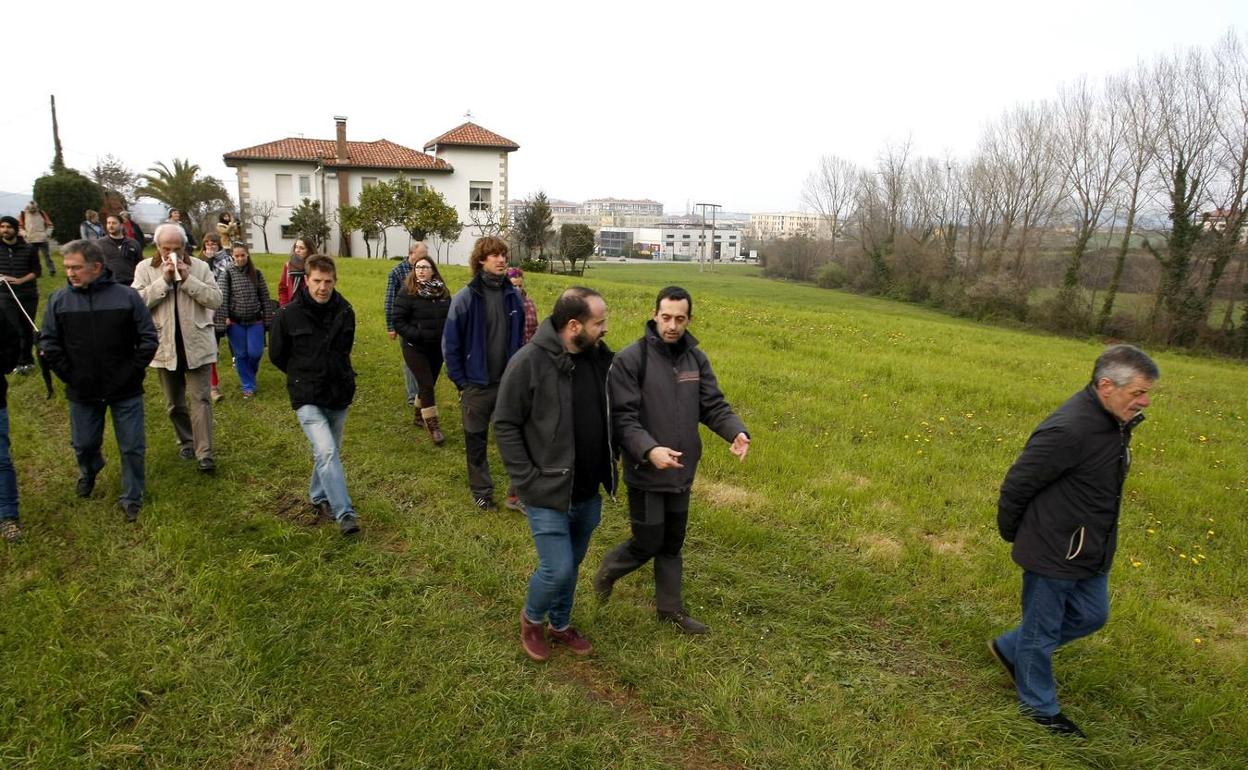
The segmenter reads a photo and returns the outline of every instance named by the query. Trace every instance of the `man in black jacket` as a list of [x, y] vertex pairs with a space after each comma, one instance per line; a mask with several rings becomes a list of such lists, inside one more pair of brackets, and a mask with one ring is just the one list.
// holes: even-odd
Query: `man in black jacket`
[[336, 518], [343, 536], [355, 534], [361, 530], [348, 492], [341, 457], [342, 437], [348, 410], [355, 393], [355, 376], [350, 357], [353, 346], [356, 323], [352, 307], [336, 290], [336, 267], [331, 257], [313, 254], [306, 260], [306, 278], [294, 300], [279, 311], [270, 334], [270, 360], [287, 375], [287, 389], [302, 428], [312, 447], [314, 464], [309, 487], [310, 501], [321, 516]]
[[693, 301], [685, 289], [670, 285], [659, 292], [653, 320], [647, 323], [643, 338], [618, 353], [609, 376], [612, 429], [623, 453], [632, 537], [608, 553], [594, 580], [594, 589], [603, 602], [609, 597], [615, 581], [653, 559], [658, 618], [671, 622], [687, 633], [706, 633], [707, 627], [689, 615], [683, 603], [682, 582], [683, 563], [682, 550], [687, 524], [690, 493], [701, 451], [698, 423], [704, 424], [730, 444], [730, 451], [743, 461], [751, 443], [743, 423], [725, 400], [706, 356], [688, 331]]
[[0, 281], [9, 285], [0, 287], [0, 312], [7, 316], [11, 324], [19, 335], [19, 357], [15, 371], [22, 374], [30, 372], [33, 368], [32, 347], [35, 341], [30, 319], [34, 318], [37, 312], [38, 296], [37, 280], [42, 273], [37, 251], [18, 235], [19, 225], [18, 220], [10, 216], [0, 217]]
[[989, 650], [1014, 681], [1022, 712], [1057, 734], [1084, 738], [1083, 732], [1059, 709], [1051, 662], [1052, 654], [1060, 646], [1093, 633], [1104, 625], [1109, 613], [1108, 576], [1116, 547], [1122, 489], [1130, 464], [1130, 441], [1133, 429], [1144, 419], [1142, 410], [1150, 404], [1149, 393], [1161, 373], [1147, 354], [1127, 344], [1107, 348], [1095, 362], [1091, 383], [1070, 398], [1038, 426], [1002, 483], [998, 505], [998, 527], [1003, 540], [1013, 543], [1012, 558], [1023, 569], [1022, 624], [989, 642]]
[[66, 384], [72, 443], [80, 470], [76, 490], [79, 497], [88, 497], [105, 462], [101, 450], [106, 410], [110, 410], [122, 465], [121, 505], [131, 523], [137, 519], [143, 500], [145, 481], [145, 447], [143, 381], [146, 370], [158, 347], [158, 335], [146, 305], [134, 289], [115, 283], [104, 265], [102, 251], [95, 240], [78, 240], [61, 247], [68, 287], [55, 292], [47, 303], [38, 344], [52, 371]]
[[106, 237], [97, 240], [104, 254], [106, 267], [112, 272], [114, 281], [127, 286], [133, 283], [136, 265], [143, 259], [141, 245], [126, 235], [120, 214], [108, 214], [105, 219]]
[[[539, 566], [531, 577], [520, 623], [522, 648], [533, 660], [545, 661], [551, 652], [546, 636], [581, 656], [591, 652], [591, 644], [570, 624], [578, 572], [601, 514], [600, 484], [614, 494], [615, 469], [610, 447], [606, 407], [606, 381], [612, 354], [600, 340], [607, 333], [607, 310], [603, 297], [591, 289], [572, 286], [561, 295], [550, 317], [541, 324], [530, 344], [523, 347], [510, 361], [501, 380], [494, 412], [494, 425], [500, 454], [527, 516], [539, 558]], [[550, 619], [545, 633], [541, 623]]]
[[19, 352], [19, 341], [18, 330], [14, 328], [4, 314], [0, 314], [0, 537], [9, 542], [20, 541], [21, 533], [19, 522], [19, 503], [16, 474], [11, 457], [10, 435], [7, 405], [7, 381], [5, 376], [15, 368]]

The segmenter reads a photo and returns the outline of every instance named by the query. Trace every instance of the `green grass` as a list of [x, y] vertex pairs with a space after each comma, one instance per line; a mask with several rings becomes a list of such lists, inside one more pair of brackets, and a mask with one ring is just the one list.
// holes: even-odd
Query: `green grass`
[[[385, 338], [380, 310], [387, 262], [342, 261], [340, 288], [357, 309], [359, 392], [347, 424], [344, 456], [364, 535], [353, 542], [299, 519], [311, 459], [276, 370], [263, 363], [257, 400], [243, 402], [227, 364], [216, 419], [219, 472], [209, 481], [178, 458], [154, 378], [148, 382], [148, 502], [138, 526], [127, 526], [115, 503], [119, 471], [113, 444], [93, 499], [77, 500], [63, 397], [45, 402], [37, 377], [11, 378], [10, 411], [26, 541], [0, 550], [0, 767], [9, 768], [653, 768], [973, 767], [978, 768], [1236, 768], [1248, 765], [1248, 570], [1247, 366], [1160, 352], [1163, 378], [1135, 444], [1107, 628], [1059, 652], [1056, 662], [1064, 708], [1094, 737], [1079, 745], [1051, 738], [1017, 715], [1011, 690], [984, 650], [984, 640], [1018, 619], [1019, 572], [995, 532], [995, 489], [1033, 426], [1086, 380], [1098, 344], [970, 323], [908, 305], [762, 280], [755, 268], [594, 264], [582, 280], [607, 295], [615, 348], [637, 338], [659, 286], [680, 281], [695, 297], [693, 327], [754, 438], [749, 460], [740, 465], [712, 435], [696, 487], [686, 558], [686, 601], [713, 629], [708, 638], [686, 639], [654, 621], [648, 569], [621, 581], [608, 605], [597, 605], [587, 585], [604, 552], [628, 533], [623, 502], [607, 503], [584, 570], [575, 621], [596, 645], [588, 660], [557, 653], [546, 665], [531, 664], [519, 649], [517, 616], [535, 558], [526, 525], [515, 513], [475, 514], [469, 504], [453, 386], [439, 383], [448, 441], [440, 450], [409, 426], [397, 348]], [[569, 279], [530, 275], [527, 281], [543, 315]], [[272, 286], [280, 273], [280, 257], [258, 258]], [[465, 270], [447, 268], [452, 286], [463, 285]]]

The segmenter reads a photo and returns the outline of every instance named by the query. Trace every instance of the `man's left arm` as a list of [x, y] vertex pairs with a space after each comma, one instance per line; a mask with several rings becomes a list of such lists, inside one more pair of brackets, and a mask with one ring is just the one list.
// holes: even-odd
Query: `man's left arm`
[[513, 358], [505, 370], [499, 386], [493, 418], [497, 446], [511, 479], [520, 487], [535, 476], [536, 470], [525, 441], [523, 428], [531, 412], [533, 400], [529, 363], [529, 358]]
[[695, 353], [699, 363], [700, 375], [700, 421], [726, 441], [731, 442], [733, 453], [744, 459], [745, 452], [748, 451], [749, 437], [744, 423], [733, 410], [720, 389], [709, 361], [705, 356]]
[[398, 293], [399, 289], [399, 283], [395, 271], [397, 267], [390, 272], [388, 277], [384, 302], [384, 319], [387, 333], [391, 339], [395, 339], [396, 333], [393, 321], [393, 308], [394, 300]]
[[1028, 440], [1021, 454], [1008, 471], [1001, 485], [998, 503], [998, 528], [1003, 541], [1013, 542], [1029, 504], [1039, 493], [1076, 465], [1079, 453], [1077, 448], [1078, 436], [1062, 425], [1040, 426]]

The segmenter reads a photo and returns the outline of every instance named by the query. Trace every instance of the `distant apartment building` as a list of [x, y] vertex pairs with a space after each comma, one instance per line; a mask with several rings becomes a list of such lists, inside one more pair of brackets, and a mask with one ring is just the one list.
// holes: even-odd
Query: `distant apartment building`
[[[552, 227], [557, 230], [564, 224], [584, 224], [598, 232], [604, 227], [627, 227], [632, 228], [656, 225], [664, 221], [661, 203], [650, 200], [623, 200], [611, 198], [602, 198], [579, 203], [556, 199], [549, 200], [552, 217]], [[513, 199], [507, 203], [513, 223], [530, 201]]]
[[668, 222], [655, 227], [603, 227], [599, 234], [599, 252], [605, 256], [627, 256], [637, 250], [648, 253], [656, 260], [679, 261], [696, 261], [703, 256], [703, 243], [709, 243], [711, 247], [704, 252], [708, 259], [730, 260], [741, 256], [742, 234], [738, 228], [730, 226], [718, 226], [713, 229], [708, 225], [704, 230], [700, 224], [681, 224]]
[[582, 205], [582, 212], [588, 214], [594, 214], [620, 216], [631, 215], [662, 217], [664, 212], [662, 203], [647, 199], [636, 200], [630, 199], [600, 198], [586, 200]]
[[831, 231], [826, 219], [818, 214], [798, 212], [788, 212], [786, 213], [764, 213], [750, 214], [749, 223], [749, 233], [751, 237], [762, 240], [790, 237], [803, 234], [814, 237], [828, 237]]

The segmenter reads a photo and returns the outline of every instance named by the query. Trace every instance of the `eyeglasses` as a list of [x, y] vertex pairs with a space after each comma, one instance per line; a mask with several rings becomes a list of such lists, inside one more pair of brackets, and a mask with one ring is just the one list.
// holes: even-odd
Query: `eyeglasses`
[[432, 267], [428, 265], [418, 265], [414, 267], [414, 270], [427, 270], [431, 271]]

